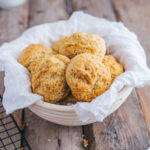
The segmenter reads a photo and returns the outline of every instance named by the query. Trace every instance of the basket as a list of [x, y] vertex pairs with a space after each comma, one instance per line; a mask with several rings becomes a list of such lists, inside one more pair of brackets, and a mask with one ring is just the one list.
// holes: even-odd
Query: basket
[[[87, 122], [83, 122], [78, 118], [76, 113], [75, 112], [73, 105], [69, 106], [65, 106], [56, 104], [52, 104], [45, 102], [41, 101], [37, 101], [37, 102], [29, 107], [30, 110], [37, 115], [42, 118], [54, 123], [66, 126], [78, 126], [90, 124], [95, 122], [97, 121], [93, 118], [89, 119]], [[125, 87], [117, 94], [116, 99], [114, 103], [110, 109], [109, 113], [107, 114], [110, 115], [112, 113], [121, 106], [121, 105], [126, 99], [132, 91], [134, 89], [131, 87]]]

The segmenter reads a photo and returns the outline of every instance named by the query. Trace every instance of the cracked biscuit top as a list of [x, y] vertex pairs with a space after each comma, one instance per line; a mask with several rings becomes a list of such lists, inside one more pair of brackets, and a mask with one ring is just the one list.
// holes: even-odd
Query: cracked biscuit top
[[117, 60], [111, 55], [105, 55], [103, 61], [104, 64], [110, 68], [111, 75], [112, 79], [113, 80], [122, 73], [124, 72], [123, 65], [117, 62]]
[[58, 54], [57, 55], [53, 55], [45, 57], [36, 61], [32, 62], [30, 66], [29, 65], [29, 69], [31, 73], [31, 77], [32, 89], [33, 93], [35, 93], [40, 95], [44, 97], [44, 101], [52, 103], [55, 103], [64, 98], [69, 94], [69, 88], [66, 82], [65, 74], [67, 65], [70, 61], [70, 59], [65, 56]]
[[88, 53], [84, 53], [76, 56], [72, 59], [68, 65], [66, 72], [66, 79], [69, 86], [73, 95], [76, 99], [80, 101], [80, 100], [84, 101], [89, 102], [93, 99], [102, 94], [107, 90], [108, 90], [111, 85], [112, 81], [111, 75], [109, 67], [105, 66], [102, 62], [101, 58], [98, 56]]
[[23, 50], [20, 57], [18, 61], [19, 61], [19, 64], [20, 62], [23, 66], [28, 68], [31, 63], [32, 62], [38, 60], [40, 58], [45, 57], [43, 56], [52, 54], [52, 49], [41, 44], [32, 44], [30, 45]]
[[79, 32], [81, 33], [75, 33], [70, 36], [66, 37], [63, 38], [53, 43], [52, 49], [58, 53], [59, 53], [66, 56], [70, 58], [72, 58], [77, 55], [83, 53], [90, 53], [98, 55], [102, 57], [103, 58], [106, 52], [106, 48], [104, 39], [97, 34], [90, 34]]

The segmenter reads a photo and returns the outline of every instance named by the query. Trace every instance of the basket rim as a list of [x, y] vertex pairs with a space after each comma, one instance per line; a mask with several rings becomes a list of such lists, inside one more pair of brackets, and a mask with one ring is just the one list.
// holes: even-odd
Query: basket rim
[[[39, 100], [39, 101], [36, 102], [30, 106], [28, 107], [31, 108], [35, 106], [41, 107], [47, 109], [49, 109], [61, 112], [74, 112], [74, 106], [73, 105], [67, 106], [63, 105], [55, 104], [50, 103]], [[125, 93], [130, 90], [134, 88], [133, 87], [129, 87], [125, 86], [126, 87], [123, 87], [121, 91], [117, 94], [117, 98], [118, 97], [124, 93]]]

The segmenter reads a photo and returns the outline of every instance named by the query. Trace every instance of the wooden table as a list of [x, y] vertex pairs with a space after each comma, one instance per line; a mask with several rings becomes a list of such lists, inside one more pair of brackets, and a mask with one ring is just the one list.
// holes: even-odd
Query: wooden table
[[[150, 145], [149, 134], [150, 136], [150, 87], [146, 87], [134, 90], [125, 103], [114, 113], [105, 119], [103, 123], [95, 123], [90, 125], [79, 127], [66, 127], [54, 124], [38, 117], [26, 108], [25, 110], [25, 117], [26, 127], [24, 131], [25, 135], [33, 150], [103, 150], [146, 150]], [[71, 7], [67, 7], [65, 0], [32, 0], [21, 7], [10, 10], [0, 10], [0, 43], [6, 42], [14, 39], [20, 35], [27, 28], [41, 23], [52, 22], [57, 20], [68, 19], [72, 11], [81, 10], [95, 16], [106, 18], [113, 21], [122, 21], [126, 26], [137, 34], [141, 43], [144, 47], [147, 55], [149, 66], [150, 64], [150, 0], [78, 0], [72, 0]], [[15, 115], [20, 125], [21, 123], [22, 111], [17, 111]], [[88, 145], [86, 149], [82, 145], [84, 139], [88, 139]], [[0, 75], [0, 84], [3, 85], [3, 72]], [[1, 85], [0, 92], [2, 94], [4, 89]]]

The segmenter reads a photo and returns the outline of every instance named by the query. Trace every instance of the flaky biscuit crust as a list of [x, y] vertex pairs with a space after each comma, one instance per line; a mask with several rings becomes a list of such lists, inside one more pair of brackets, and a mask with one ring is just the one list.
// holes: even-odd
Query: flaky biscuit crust
[[68, 85], [67, 85], [65, 76], [66, 68], [67, 65], [70, 61], [70, 59], [65, 56], [61, 55], [57, 54], [59, 55], [52, 55], [48, 57], [45, 57], [36, 61], [32, 62], [29, 68], [31, 72], [31, 77], [32, 89], [33, 93], [36, 93], [42, 96], [43, 96], [45, 101], [51, 103], [55, 103], [64, 98], [69, 94], [69, 90]]
[[83, 53], [85, 54], [80, 54], [74, 57], [69, 64], [66, 71], [66, 79], [69, 86], [71, 90], [73, 95], [76, 99], [80, 101], [80, 100], [84, 101], [89, 102], [93, 99], [102, 94], [107, 90], [108, 90], [110, 86], [112, 81], [111, 76], [110, 69], [102, 63], [102, 61], [100, 57], [89, 53]]
[[103, 61], [104, 64], [110, 68], [112, 80], [113, 80], [122, 73], [124, 72], [123, 65], [117, 62], [117, 60], [111, 55], [105, 55]]
[[52, 49], [57, 52], [70, 58], [72, 58], [78, 54], [85, 53], [90, 53], [98, 55], [103, 58], [106, 52], [106, 48], [104, 39], [97, 34], [90, 34], [84, 33], [80, 32], [82, 33], [75, 33], [72, 35], [68, 37], [65, 37], [57, 41], [53, 44]]
[[52, 49], [41, 44], [32, 44], [30, 45], [23, 50], [20, 57], [18, 61], [24, 66], [28, 68], [31, 63], [32, 62], [37, 60], [45, 56], [46, 55], [51, 55], [52, 53]]

